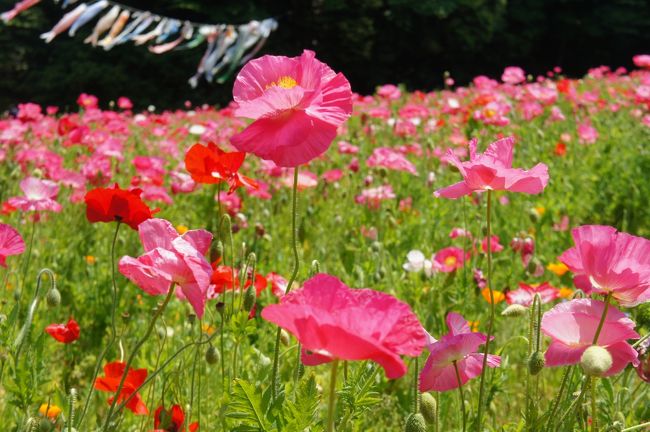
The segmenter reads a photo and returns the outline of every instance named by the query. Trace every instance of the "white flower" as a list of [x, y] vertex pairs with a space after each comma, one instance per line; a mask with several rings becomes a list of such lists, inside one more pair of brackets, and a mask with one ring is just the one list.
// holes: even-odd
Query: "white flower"
[[193, 124], [189, 129], [189, 133], [193, 135], [197, 135], [199, 136], [204, 134], [206, 130], [205, 126], [198, 124]]
[[425, 258], [424, 254], [419, 250], [411, 250], [407, 255], [407, 262], [403, 265], [403, 269], [408, 272], [419, 272], [424, 271], [425, 275], [429, 278], [433, 273], [433, 266], [431, 261]]

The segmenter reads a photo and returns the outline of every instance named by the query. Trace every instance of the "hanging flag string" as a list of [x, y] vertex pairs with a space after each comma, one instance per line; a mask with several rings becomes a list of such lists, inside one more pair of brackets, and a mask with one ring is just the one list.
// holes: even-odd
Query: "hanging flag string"
[[[216, 24], [202, 23], [169, 17], [136, 8], [110, 0], [98, 0], [91, 2], [83, 2], [71, 8], [51, 29], [40, 36], [46, 43], [50, 43], [58, 36], [66, 31], [72, 38], [79, 29], [97, 19], [91, 33], [84, 39], [84, 43], [107, 50], [130, 41], [136, 45], [147, 45], [150, 52], [156, 54], [196, 48], [205, 43], [206, 49], [198, 64], [197, 71], [188, 81], [192, 87], [196, 87], [202, 77], [209, 82], [223, 83], [233, 74], [236, 69], [255, 56], [263, 46], [270, 35], [278, 26], [277, 18], [268, 18], [260, 21], [252, 20], [243, 24]], [[7, 23], [26, 10], [38, 4], [42, 0], [21, 0], [16, 3], [13, 9], [0, 14], [0, 20]], [[78, 0], [63, 0], [62, 9], [76, 4]]]

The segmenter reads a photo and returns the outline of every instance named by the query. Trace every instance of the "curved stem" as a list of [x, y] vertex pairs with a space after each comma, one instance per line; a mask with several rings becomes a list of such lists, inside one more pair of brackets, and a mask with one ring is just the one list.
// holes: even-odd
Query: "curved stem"
[[464, 401], [465, 401], [462, 381], [460, 375], [457, 363], [456, 361], [453, 361], [456, 377], [459, 385], [458, 390], [459, 388], [459, 395], [461, 408], [462, 412], [463, 432], [467, 431], [466, 430], [466, 414], [465, 405]]
[[[299, 269], [300, 263], [297, 242], [297, 195], [298, 175], [299, 169], [297, 165], [294, 169], [294, 175], [292, 197], [292, 244], [294, 260], [292, 274], [288, 282], [286, 292], [288, 294], [292, 288], [293, 283], [296, 279]], [[281, 328], [279, 326], [276, 333], [271, 385], [272, 387], [272, 398], [274, 401], [277, 395], [278, 387], [279, 352], [279, 348], [281, 332]]]
[[637, 430], [650, 426], [650, 422], [645, 422], [645, 423], [634, 426], [627, 428], [624, 429], [620, 432], [629, 432]]
[[94, 385], [100, 369], [103, 360], [108, 351], [115, 342], [117, 334], [115, 316], [117, 304], [117, 288], [115, 266], [115, 247], [121, 223], [118, 220], [112, 241], [110, 254], [111, 264], [112, 292], [111, 326], [111, 336], [108, 343], [104, 348], [98, 358], [96, 364], [91, 382], [90, 388], [84, 404], [84, 407], [78, 421], [77, 427], [81, 430], [81, 426], [89, 405], [90, 399], [94, 391]]
[[490, 341], [492, 335], [495, 313], [494, 296], [492, 286], [492, 262], [491, 239], [492, 234], [491, 229], [491, 203], [492, 191], [487, 189], [487, 251], [488, 271], [486, 283], [489, 291], [490, 303], [490, 316], [488, 324], [487, 337], [484, 347], [484, 353], [482, 366], [478, 400], [477, 419], [477, 431], [481, 431], [481, 425], [483, 405], [483, 400], [485, 380]]
[[610, 304], [612, 294], [610, 291], [605, 298], [605, 304], [603, 312], [595, 334], [594, 337], [592, 345], [597, 345], [598, 339], [602, 330], [608, 311]]
[[334, 425], [336, 393], [336, 384], [338, 365], [338, 360], [334, 360], [332, 363], [330, 377], [330, 384], [328, 406], [327, 431], [332, 432], [335, 430]]
[[112, 418], [116, 403], [124, 386], [130, 367], [135, 357], [140, 349], [149, 337], [153, 330], [158, 319], [162, 314], [173, 295], [175, 287], [175, 283], [172, 283], [167, 295], [162, 305], [158, 308], [151, 321], [143, 337], [141, 338], [133, 349], [127, 360], [123, 374], [112, 402], [109, 409], [102, 431], [106, 431]]

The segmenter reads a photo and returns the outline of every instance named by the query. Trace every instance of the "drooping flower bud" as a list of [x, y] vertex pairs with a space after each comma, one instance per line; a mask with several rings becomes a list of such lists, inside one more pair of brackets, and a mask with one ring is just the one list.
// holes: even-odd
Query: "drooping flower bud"
[[48, 307], [53, 308], [59, 306], [61, 302], [61, 295], [58, 289], [54, 287], [49, 290], [48, 291], [46, 297], [46, 303]]
[[531, 355], [528, 361], [528, 368], [531, 375], [536, 375], [541, 372], [545, 365], [545, 361], [544, 354], [539, 351], [534, 351]]
[[519, 304], [510, 304], [506, 309], [501, 312], [501, 315], [507, 317], [517, 317], [525, 315], [528, 309], [524, 306]]
[[582, 354], [580, 364], [585, 374], [592, 376], [601, 376], [611, 368], [613, 361], [611, 354], [605, 348], [596, 345], [592, 345]]
[[205, 355], [205, 359], [208, 364], [214, 364], [220, 361], [220, 354], [218, 350], [212, 345], [209, 345], [208, 349], [206, 351]]
[[243, 306], [246, 311], [250, 311], [253, 307], [255, 305], [256, 295], [256, 290], [254, 284], [251, 284], [246, 290], [244, 296], [243, 302]]
[[280, 339], [281, 343], [285, 346], [289, 346], [290, 341], [290, 337], [288, 333], [283, 328], [280, 333]]

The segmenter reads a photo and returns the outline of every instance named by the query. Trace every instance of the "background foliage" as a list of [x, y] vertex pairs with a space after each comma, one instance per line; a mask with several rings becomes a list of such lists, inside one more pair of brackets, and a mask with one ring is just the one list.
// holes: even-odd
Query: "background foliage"
[[[206, 22], [242, 23], [255, 18], [278, 17], [280, 26], [262, 52], [295, 55], [305, 48], [315, 49], [321, 59], [347, 75], [356, 91], [369, 94], [376, 85], [389, 82], [406, 84], [410, 89], [432, 89], [441, 85], [444, 71], [448, 70], [460, 84], [480, 73], [499, 76], [505, 64], [517, 64], [534, 74], [539, 74], [558, 64], [569, 75], [580, 76], [593, 65], [629, 66], [632, 55], [641, 52], [650, 45], [650, 2], [646, 0], [625, 0], [614, 2], [587, 0], [224, 0], [215, 1], [199, 0], [125, 0], [129, 5], [180, 18]], [[140, 47], [121, 46], [107, 52], [84, 45], [81, 40], [93, 29], [89, 24], [74, 40], [62, 35], [48, 46], [39, 39], [39, 34], [50, 29], [64, 13], [52, 1], [46, 0], [13, 21], [9, 26], [0, 25], [0, 111], [22, 100], [71, 107], [80, 91], [95, 93], [104, 102], [125, 95], [131, 97], [139, 108], [152, 104], [162, 108], [179, 107], [187, 99], [197, 103], [228, 103], [232, 82], [221, 85], [203, 83], [194, 91], [185, 82], [195, 71], [202, 52], [200, 48], [157, 56]], [[0, 10], [11, 9], [15, 0], [0, 0]]]

